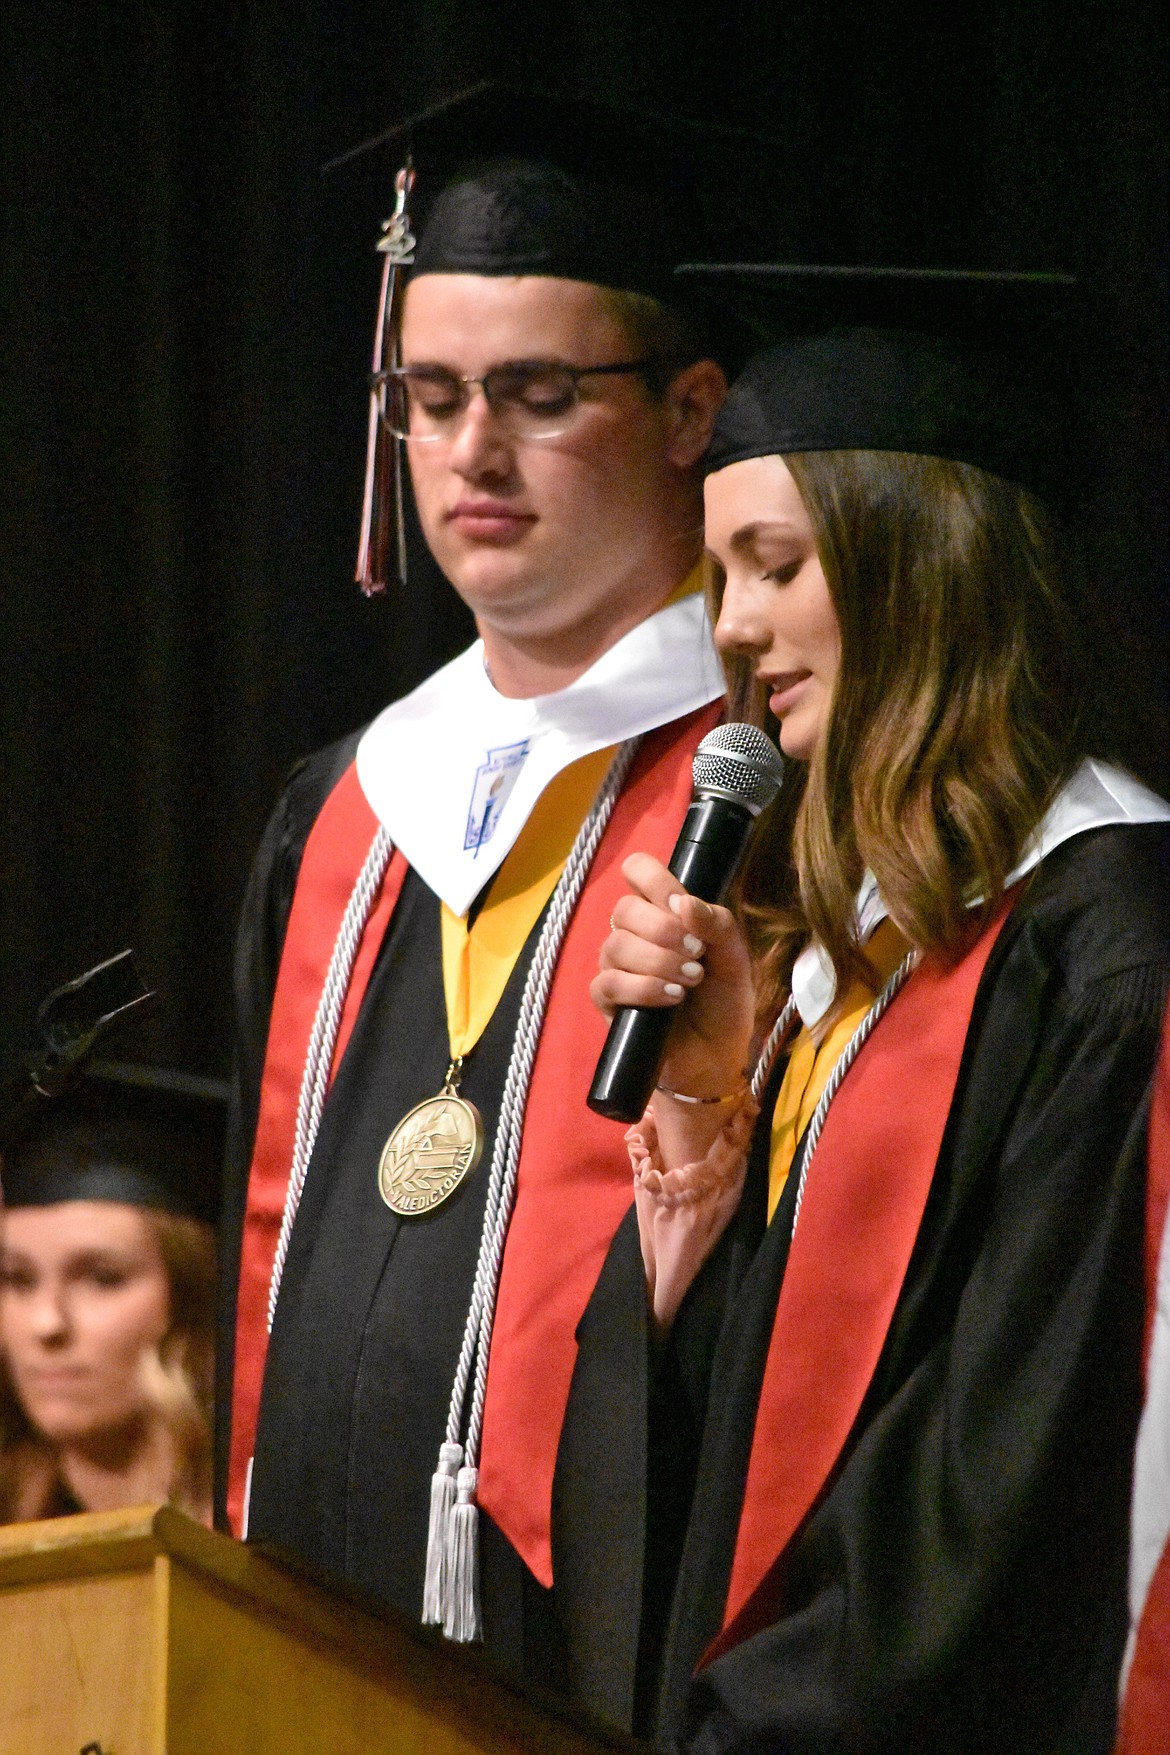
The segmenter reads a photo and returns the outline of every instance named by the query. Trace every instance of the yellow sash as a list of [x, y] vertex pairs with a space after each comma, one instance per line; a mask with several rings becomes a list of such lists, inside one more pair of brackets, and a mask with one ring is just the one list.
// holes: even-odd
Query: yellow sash
[[[769, 1170], [768, 1221], [772, 1217], [786, 1183], [799, 1144], [839, 1058], [877, 995], [865, 983], [858, 981], [849, 989], [841, 1016], [819, 1044], [807, 1027], [801, 1030], [791, 1052], [772, 1119]], [[864, 948], [879, 975], [878, 993], [903, 959], [910, 945], [889, 917], [881, 922]]]
[[559, 879], [573, 843], [614, 756], [614, 746], [581, 758], [559, 773], [546, 788], [492, 884], [489, 895], [469, 930], [466, 918], [455, 916], [444, 902], [441, 909], [442, 966], [452, 1061], [469, 1053], [482, 1034], [498, 1004], [519, 955]]

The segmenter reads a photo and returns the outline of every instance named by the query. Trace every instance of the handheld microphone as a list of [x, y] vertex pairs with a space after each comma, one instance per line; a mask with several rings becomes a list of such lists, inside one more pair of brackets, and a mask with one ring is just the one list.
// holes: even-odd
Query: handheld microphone
[[[737, 868], [756, 818], [776, 797], [782, 780], [783, 762], [772, 741], [758, 729], [742, 722], [718, 726], [700, 742], [693, 761], [694, 793], [668, 868], [690, 894], [709, 903], [720, 902]], [[603, 1116], [628, 1123], [640, 1120], [658, 1077], [675, 1011], [675, 1007], [623, 1007], [615, 1011], [587, 1100], [590, 1108]]]

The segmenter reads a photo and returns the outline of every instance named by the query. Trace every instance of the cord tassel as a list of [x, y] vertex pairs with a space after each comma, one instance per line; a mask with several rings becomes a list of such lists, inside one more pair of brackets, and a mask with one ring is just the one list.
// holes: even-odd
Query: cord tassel
[[463, 1460], [463, 1449], [459, 1443], [444, 1442], [440, 1448], [438, 1466], [432, 1477], [422, 1616], [424, 1625], [442, 1625], [444, 1620], [443, 1606], [447, 1533], [455, 1505], [456, 1491], [456, 1477]]
[[479, 1584], [478, 1526], [478, 1508], [475, 1500], [478, 1472], [474, 1467], [462, 1467], [457, 1476], [457, 1500], [449, 1517], [445, 1577], [445, 1611], [443, 1623], [444, 1634], [450, 1640], [466, 1643], [483, 1639]]
[[[527, 1093], [541, 1027], [561, 945], [587, 875], [641, 740], [634, 738], [623, 743], [571, 851], [548, 908], [526, 980], [498, 1118], [478, 1260], [450, 1404], [446, 1433], [459, 1435], [473, 1368], [475, 1386], [465, 1449], [466, 1465], [459, 1468], [435, 1579], [432, 1555], [438, 1548], [437, 1521], [444, 1501], [433, 1496], [425, 1582], [424, 1621], [441, 1621], [446, 1637], [462, 1643], [482, 1639], [478, 1545], [477, 1470], [470, 1461], [478, 1455], [486, 1390], [486, 1368], [503, 1247], [514, 1199]], [[446, 1444], [440, 1453], [440, 1473], [449, 1454]], [[460, 1455], [454, 1437], [447, 1437], [452, 1454]], [[437, 1613], [431, 1585], [437, 1588], [441, 1612]], [[447, 1491], [435, 1479], [432, 1495]]]

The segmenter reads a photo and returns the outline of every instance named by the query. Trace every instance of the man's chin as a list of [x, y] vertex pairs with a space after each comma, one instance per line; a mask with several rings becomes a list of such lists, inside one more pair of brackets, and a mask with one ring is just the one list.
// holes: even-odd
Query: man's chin
[[455, 557], [442, 568], [453, 587], [475, 615], [485, 614], [492, 620], [502, 613], [506, 618], [511, 610], [523, 615], [525, 607], [543, 596], [541, 578], [530, 558], [512, 551], [496, 550]]

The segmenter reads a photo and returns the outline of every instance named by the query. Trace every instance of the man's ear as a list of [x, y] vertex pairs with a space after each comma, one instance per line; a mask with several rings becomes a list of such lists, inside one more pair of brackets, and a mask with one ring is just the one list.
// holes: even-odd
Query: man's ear
[[697, 464], [709, 445], [716, 414], [729, 389], [723, 369], [714, 360], [704, 359], [695, 362], [678, 373], [668, 386], [664, 396], [668, 423], [667, 456], [676, 467], [688, 469]]

